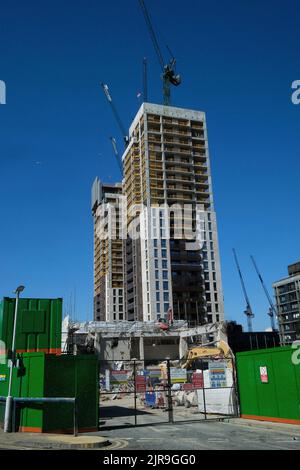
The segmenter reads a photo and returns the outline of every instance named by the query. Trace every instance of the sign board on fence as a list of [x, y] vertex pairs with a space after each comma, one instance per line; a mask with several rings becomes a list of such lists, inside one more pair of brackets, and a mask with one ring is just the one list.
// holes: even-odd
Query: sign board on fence
[[260, 373], [261, 383], [268, 383], [268, 373], [267, 366], [260, 366]]
[[226, 372], [226, 367], [227, 367], [225, 362], [209, 362], [209, 367], [210, 387], [213, 388], [220, 388], [227, 387]]
[[125, 384], [128, 382], [131, 372], [127, 370], [111, 370], [110, 383], [111, 384], [116, 385]]
[[203, 388], [203, 376], [202, 372], [194, 372], [192, 376], [192, 383], [194, 388], [197, 389]]
[[177, 383], [183, 383], [187, 381], [187, 370], [185, 369], [180, 369], [172, 367], [170, 369], [171, 382], [172, 384]]
[[142, 393], [146, 392], [146, 376], [142, 375], [137, 375], [136, 378], [136, 390], [138, 393]]

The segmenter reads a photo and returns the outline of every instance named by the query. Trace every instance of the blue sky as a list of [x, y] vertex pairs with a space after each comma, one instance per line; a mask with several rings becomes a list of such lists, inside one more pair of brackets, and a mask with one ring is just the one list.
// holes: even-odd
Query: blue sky
[[[149, 63], [149, 100], [161, 103], [160, 71], [137, 0], [21, 1], [17, 0], [1, 4], [0, 53], [0, 78], [7, 84], [7, 105], [0, 105], [0, 201], [1, 219], [0, 242], [0, 294], [8, 296], [19, 283], [26, 284], [26, 295], [32, 297], [64, 297], [67, 307], [76, 290], [76, 317], [83, 320], [92, 317], [93, 275], [93, 235], [90, 208], [90, 188], [95, 175], [107, 182], [117, 181], [119, 174], [108, 137], [114, 134], [122, 147], [120, 135], [99, 85], [101, 81], [107, 82], [127, 128], [140, 105], [137, 94], [142, 88], [142, 58], [147, 55]], [[242, 314], [245, 304], [232, 256], [232, 246], [237, 250], [255, 315], [254, 328], [268, 328], [267, 303], [248, 256], [253, 253], [270, 290], [272, 281], [285, 276], [287, 264], [300, 259], [299, 170], [300, 107], [291, 103], [291, 82], [300, 78], [299, 57], [299, 1], [229, 0], [188, 0], [184, 2], [177, 0], [148, 0], [147, 4], [163, 45], [168, 44], [176, 55], [178, 68], [183, 78], [182, 85], [173, 91], [173, 105], [206, 111], [207, 115], [215, 204], [217, 210], [226, 314], [226, 318], [246, 322]]]

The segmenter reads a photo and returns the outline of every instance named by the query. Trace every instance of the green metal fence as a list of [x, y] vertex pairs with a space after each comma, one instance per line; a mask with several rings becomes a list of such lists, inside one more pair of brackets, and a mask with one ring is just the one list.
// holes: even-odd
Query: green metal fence
[[271, 421], [284, 422], [294, 424], [300, 424], [300, 350], [287, 345], [287, 347], [283, 347], [245, 352], [237, 353], [236, 361], [239, 393], [240, 399], [240, 409], [241, 417], [245, 418]]

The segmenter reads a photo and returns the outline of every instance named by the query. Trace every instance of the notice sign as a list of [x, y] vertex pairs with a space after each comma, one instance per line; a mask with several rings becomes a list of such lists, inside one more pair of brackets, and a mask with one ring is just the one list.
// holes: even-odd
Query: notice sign
[[227, 387], [226, 372], [226, 363], [224, 362], [209, 362], [209, 370], [210, 384], [211, 388], [222, 388]]
[[2, 374], [0, 374], [0, 382], [4, 382], [6, 379], [6, 375]]
[[170, 370], [171, 382], [172, 384], [177, 383], [183, 383], [187, 381], [187, 370], [185, 369], [180, 369], [171, 367]]
[[111, 370], [110, 381], [111, 384], [115, 385], [126, 384], [128, 381], [130, 374], [131, 374], [130, 371], [126, 370]]
[[136, 390], [138, 393], [142, 393], [146, 392], [146, 376], [142, 375], [137, 375], [136, 378]]
[[260, 366], [260, 373], [261, 383], [268, 383], [268, 371], [266, 366]]

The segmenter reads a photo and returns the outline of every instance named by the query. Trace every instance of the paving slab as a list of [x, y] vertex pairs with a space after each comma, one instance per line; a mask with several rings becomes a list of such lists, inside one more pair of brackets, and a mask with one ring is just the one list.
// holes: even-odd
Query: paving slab
[[16, 446], [33, 448], [54, 449], [94, 449], [108, 446], [112, 443], [105, 437], [88, 435], [80, 435], [76, 436], [63, 434], [48, 434], [26, 433], [5, 433], [0, 429], [0, 445], [2, 449], [6, 447]]

